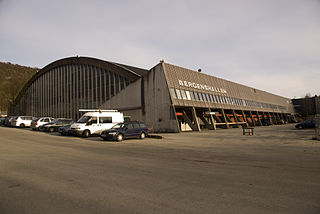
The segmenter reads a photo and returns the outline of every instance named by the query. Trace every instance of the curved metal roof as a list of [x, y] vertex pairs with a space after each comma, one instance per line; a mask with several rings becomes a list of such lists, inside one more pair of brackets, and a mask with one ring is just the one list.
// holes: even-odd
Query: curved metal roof
[[144, 75], [149, 72], [148, 70], [131, 66], [116, 63], [102, 60], [96, 58], [86, 57], [81, 57], [75, 56], [77, 57], [71, 57], [60, 59], [49, 64], [43, 68], [41, 69], [34, 75], [31, 78], [25, 85], [21, 90], [15, 100], [14, 103], [16, 103], [31, 85], [35, 81], [43, 75], [51, 70], [56, 67], [61, 66], [74, 64], [89, 65], [95, 66], [120, 75], [126, 78], [131, 81], [135, 81], [140, 78]]

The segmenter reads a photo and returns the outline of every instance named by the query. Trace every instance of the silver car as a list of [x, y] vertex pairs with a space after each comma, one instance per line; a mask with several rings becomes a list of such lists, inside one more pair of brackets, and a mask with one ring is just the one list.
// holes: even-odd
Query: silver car
[[42, 118], [38, 118], [34, 120], [31, 122], [31, 126], [32, 130], [39, 130], [39, 127], [46, 124], [51, 122], [55, 120], [54, 118], [50, 117], [40, 117]]

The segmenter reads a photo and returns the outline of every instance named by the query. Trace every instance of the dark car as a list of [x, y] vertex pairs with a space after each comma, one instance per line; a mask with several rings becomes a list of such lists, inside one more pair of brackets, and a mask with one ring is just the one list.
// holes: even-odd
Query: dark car
[[72, 124], [69, 124], [69, 125], [61, 127], [59, 127], [58, 131], [61, 135], [66, 136], [73, 134], [70, 132], [71, 128], [70, 128]]
[[5, 120], [9, 117], [1, 117], [0, 120], [0, 124], [1, 126], [4, 125]]
[[267, 126], [271, 125], [271, 123], [270, 119], [267, 119], [265, 118], [261, 120], [261, 122], [263, 126]]
[[124, 139], [133, 138], [137, 138], [144, 139], [148, 134], [149, 129], [147, 127], [144, 123], [135, 121], [129, 121], [131, 122], [127, 122], [119, 123], [112, 127], [111, 129], [103, 131], [100, 136], [102, 138], [105, 140], [112, 140], [121, 141]]
[[11, 127], [11, 124], [12, 120], [17, 116], [8, 116], [3, 123], [3, 125], [7, 127]]
[[40, 132], [41, 131], [56, 132], [57, 132], [60, 127], [66, 126], [72, 124], [74, 121], [72, 119], [68, 119], [62, 118], [60, 119], [58, 119], [44, 125], [39, 127]]
[[310, 120], [306, 120], [297, 124], [296, 125], [295, 127], [299, 129], [310, 128], [315, 128], [316, 121], [313, 119], [308, 119]]

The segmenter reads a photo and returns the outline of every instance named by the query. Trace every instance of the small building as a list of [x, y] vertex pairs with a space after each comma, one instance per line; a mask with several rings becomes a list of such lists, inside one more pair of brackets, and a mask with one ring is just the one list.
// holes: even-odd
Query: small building
[[166, 63], [162, 61], [149, 70], [88, 57], [72, 57], [58, 60], [44, 67], [28, 81], [14, 102], [10, 105], [9, 114], [14, 115], [52, 116], [58, 118], [69, 118], [78, 119], [81, 115], [80, 109], [117, 109], [134, 120], [144, 121], [148, 126], [152, 127], [154, 132], [178, 132], [186, 130], [200, 131], [202, 129], [216, 129], [216, 127], [229, 127], [252, 126], [268, 124], [278, 124], [290, 122], [294, 113], [294, 109], [290, 99], [276, 95], [257, 89], [239, 84], [195, 71]]
[[305, 119], [306, 118], [314, 117], [316, 114], [320, 114], [320, 97], [316, 96], [312, 97], [308, 97], [296, 99], [292, 99], [292, 103], [293, 103], [295, 110], [296, 113], [301, 117]]

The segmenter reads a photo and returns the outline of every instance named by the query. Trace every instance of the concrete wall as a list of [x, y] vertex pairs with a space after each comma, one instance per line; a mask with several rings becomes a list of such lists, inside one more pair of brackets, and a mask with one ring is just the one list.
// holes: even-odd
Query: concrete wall
[[179, 132], [179, 130], [172, 105], [168, 88], [162, 64], [158, 64], [140, 79], [132, 83], [123, 90], [99, 107], [103, 109], [116, 109], [131, 117], [132, 120], [137, 120], [145, 122], [150, 128], [151, 126], [153, 132]]
[[174, 110], [173, 109], [168, 87], [166, 79], [164, 72], [163, 63], [160, 63], [150, 70], [148, 74], [143, 77], [144, 84], [145, 104], [145, 120], [147, 123], [152, 125], [155, 132], [179, 132], [179, 130], [176, 119]]
[[141, 79], [138, 79], [138, 80], [134, 82], [129, 85], [123, 90], [118, 93], [118, 94], [107, 101], [100, 106], [101, 109], [114, 109], [124, 113], [124, 115], [129, 116], [131, 116], [131, 120], [145, 121], [143, 116], [142, 114], [142, 110], [143, 106], [142, 106], [141, 85]]

